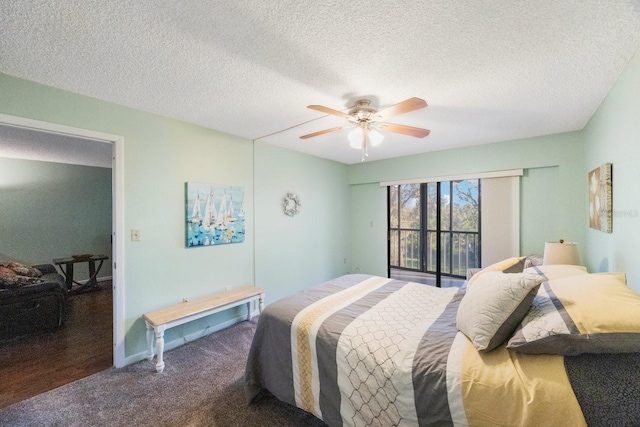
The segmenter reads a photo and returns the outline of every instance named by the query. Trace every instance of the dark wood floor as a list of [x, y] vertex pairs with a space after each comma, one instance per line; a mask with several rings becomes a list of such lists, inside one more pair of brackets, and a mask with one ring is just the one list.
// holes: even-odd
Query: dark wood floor
[[67, 303], [67, 314], [66, 325], [59, 330], [41, 335], [0, 343], [0, 408], [1, 408], [109, 368], [113, 365], [112, 287], [110, 281], [99, 282], [100, 290], [69, 296]]

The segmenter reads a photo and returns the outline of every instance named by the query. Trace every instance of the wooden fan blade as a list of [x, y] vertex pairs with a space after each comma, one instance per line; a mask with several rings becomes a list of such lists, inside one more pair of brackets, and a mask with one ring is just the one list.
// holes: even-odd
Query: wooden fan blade
[[378, 127], [382, 130], [392, 132], [399, 133], [420, 138], [426, 137], [430, 134], [430, 130], [403, 125], [390, 123], [381, 123]]
[[344, 127], [340, 126], [342, 127], [338, 127], [327, 129], [309, 134], [301, 136], [300, 135], [300, 139], [306, 139], [310, 138], [324, 134], [337, 131], [342, 129]]
[[385, 120], [393, 116], [406, 113], [422, 108], [427, 107], [427, 103], [422, 99], [413, 97], [388, 108], [377, 112], [376, 115], [381, 117], [380, 121], [381, 120]]
[[319, 105], [308, 105], [307, 108], [329, 114], [343, 118], [348, 119], [352, 118], [351, 116], [343, 112], [326, 107]]

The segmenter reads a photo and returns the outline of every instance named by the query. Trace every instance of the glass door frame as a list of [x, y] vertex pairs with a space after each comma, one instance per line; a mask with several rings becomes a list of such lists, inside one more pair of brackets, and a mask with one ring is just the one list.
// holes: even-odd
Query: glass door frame
[[[397, 264], [392, 267], [396, 269], [427, 273], [435, 275], [436, 287], [441, 287], [442, 276], [457, 278], [467, 278], [462, 274], [454, 274], [454, 235], [465, 234], [465, 245], [469, 246], [469, 236], [474, 235], [475, 246], [474, 256], [477, 261], [477, 265], [481, 266], [481, 212], [480, 208], [481, 194], [481, 179], [462, 179], [458, 180], [440, 181], [420, 184], [420, 227], [419, 268], [413, 268], [400, 266], [402, 258], [401, 254], [402, 246], [401, 242], [402, 228], [402, 222], [400, 205], [402, 185], [394, 185], [397, 189], [397, 208], [398, 222], [392, 231], [391, 222], [391, 186], [387, 186], [387, 245], [388, 277], [391, 277], [391, 251], [392, 233], [397, 232]], [[456, 182], [477, 181], [477, 202], [478, 206], [477, 231], [470, 231], [454, 230], [454, 209], [453, 194]], [[436, 184], [436, 229], [428, 229], [429, 220], [428, 197], [429, 184]], [[448, 229], [442, 230], [442, 183], [447, 183], [449, 187], [449, 217]], [[435, 270], [429, 270], [429, 264], [427, 255], [430, 233], [436, 233]], [[448, 255], [449, 263], [449, 271], [444, 274], [442, 270], [443, 254], [443, 235], [449, 235]], [[460, 250], [458, 256], [458, 269], [461, 269]], [[467, 255], [466, 269], [470, 268]], [[461, 242], [461, 237], [457, 235], [457, 241]]]

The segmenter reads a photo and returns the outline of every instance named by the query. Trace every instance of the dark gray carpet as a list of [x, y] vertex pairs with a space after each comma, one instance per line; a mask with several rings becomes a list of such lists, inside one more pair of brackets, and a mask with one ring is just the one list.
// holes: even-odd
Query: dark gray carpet
[[624, 353], [620, 354], [586, 354], [565, 358], [565, 366], [575, 394], [583, 412], [585, 419], [590, 427], [605, 426], [640, 426], [640, 361], [640, 353]]
[[249, 323], [245, 321], [165, 353], [165, 371], [161, 374], [155, 373], [155, 362], [145, 360], [120, 369], [110, 369], [13, 405], [0, 411], [0, 426], [190, 426], [325, 426], [320, 420], [305, 412], [268, 396], [251, 405], [247, 405], [244, 398], [243, 379], [246, 359], [256, 325], [256, 319]]

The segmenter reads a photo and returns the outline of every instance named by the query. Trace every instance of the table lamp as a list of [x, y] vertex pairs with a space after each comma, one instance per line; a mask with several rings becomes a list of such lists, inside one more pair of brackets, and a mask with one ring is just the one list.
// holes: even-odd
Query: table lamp
[[557, 242], [545, 242], [545, 246], [543, 260], [543, 265], [557, 264], [566, 265], [581, 265], [580, 261], [580, 257], [578, 249], [578, 244], [575, 242], [566, 242], [562, 239]]

